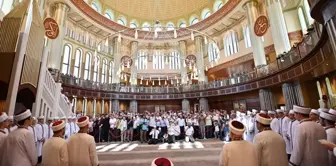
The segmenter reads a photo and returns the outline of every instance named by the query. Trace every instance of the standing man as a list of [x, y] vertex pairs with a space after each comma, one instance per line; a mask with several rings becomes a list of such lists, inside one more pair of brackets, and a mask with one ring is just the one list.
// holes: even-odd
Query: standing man
[[38, 159], [38, 163], [41, 163], [42, 159], [42, 149], [43, 145], [45, 142], [47, 138], [48, 134], [48, 126], [44, 124], [44, 116], [40, 116], [39, 118], [38, 116], [38, 124], [36, 124], [36, 131], [35, 129], [37, 140], [37, 151]]
[[29, 125], [28, 130], [33, 134], [34, 138], [34, 140], [35, 144], [34, 144], [37, 149], [37, 143], [38, 143], [37, 139], [36, 126], [36, 118], [34, 117], [33, 116], [31, 122], [32, 120], [32, 122], [30, 126]]
[[[222, 151], [220, 155], [220, 160], [219, 165], [222, 166], [257, 166], [257, 154], [255, 149], [253, 146], [253, 144], [247, 141], [243, 140], [243, 135], [246, 129], [244, 125], [240, 122], [236, 120], [232, 120], [229, 124], [231, 141], [230, 143], [224, 144]], [[239, 157], [243, 154], [244, 154], [244, 158]]]
[[320, 114], [318, 110], [314, 109], [312, 109], [309, 115], [309, 116], [311, 120], [317, 122], [315, 123], [319, 123], [319, 118]]
[[284, 124], [285, 118], [284, 111], [280, 109], [277, 109], [276, 112], [277, 113], [278, 125], [277, 124], [278, 128], [278, 132], [280, 135], [285, 137], [285, 136], [284, 132], [288, 129], [283, 130], [283, 126], [285, 123], [285, 126], [287, 122], [288, 124], [288, 118], [287, 120]]
[[31, 110], [27, 109], [15, 115], [15, 121], [18, 123], [19, 127], [18, 129], [11, 132], [8, 136], [3, 143], [0, 153], [0, 165], [3, 166], [35, 166], [37, 163], [37, 158], [36, 151], [33, 134], [28, 130], [28, 126], [32, 125], [31, 124]]
[[94, 138], [91, 135], [87, 134], [88, 130], [88, 126], [89, 118], [86, 116], [82, 116], [84, 117], [79, 118], [77, 124], [78, 125], [80, 129], [78, 133], [70, 137], [68, 141], [68, 151], [69, 165], [74, 166], [97, 166], [99, 165], [96, 150], [96, 146]]
[[256, 118], [258, 130], [261, 131], [260, 133], [255, 136], [254, 141], [253, 140], [258, 156], [258, 165], [261, 166], [288, 166], [288, 161], [286, 151], [286, 144], [282, 137], [277, 133], [272, 130], [271, 131], [270, 125], [272, 120], [268, 115], [264, 114], [257, 114]]
[[286, 144], [286, 151], [288, 156], [288, 160], [290, 159], [292, 151], [293, 151], [293, 143], [294, 135], [296, 131], [296, 127], [299, 123], [300, 122], [296, 120], [294, 116], [294, 112], [295, 111], [291, 110], [289, 112], [289, 118], [290, 120], [287, 127], [288, 128], [287, 130], [286, 139], [289, 140], [289, 145]]
[[325, 139], [327, 138], [326, 133], [323, 127], [315, 122], [310, 120], [309, 116], [311, 109], [298, 106], [294, 105], [293, 110], [295, 113], [295, 117], [300, 123], [296, 128], [296, 130], [293, 141], [293, 151], [290, 160], [290, 164], [297, 166], [329, 166], [328, 154], [328, 150], [319, 144], [318, 140]]
[[184, 139], [185, 135], [185, 130], [184, 130], [186, 125], [185, 124], [185, 120], [182, 115], [179, 115], [178, 121], [178, 125], [180, 128], [180, 135], [179, 139], [182, 140], [180, 139]]
[[204, 119], [206, 119], [204, 114], [202, 113], [201, 113], [198, 120], [199, 122], [199, 126], [200, 130], [196, 132], [199, 132], [199, 138], [202, 139], [206, 139], [205, 130], [206, 120]]
[[247, 111], [247, 114], [244, 119], [244, 124], [246, 127], [247, 128], [245, 132], [245, 140], [249, 141], [250, 142], [254, 141], [253, 140], [253, 132], [252, 134], [254, 126], [252, 121], [251, 112], [249, 111]]
[[275, 116], [275, 112], [271, 111], [268, 111], [268, 116], [270, 116], [272, 120], [271, 124], [270, 125], [271, 129], [276, 132], [279, 133], [279, 128], [278, 124], [279, 126], [278, 120]]
[[[320, 115], [320, 123], [324, 128], [326, 131], [327, 136], [327, 140], [335, 144], [336, 144], [336, 130], [335, 126], [336, 118], [336, 110], [330, 109], [328, 113], [325, 112], [321, 112]], [[336, 155], [335, 157], [332, 151], [328, 151], [329, 155], [329, 165], [331, 166], [335, 166], [336, 164]]]
[[52, 128], [52, 124], [54, 120], [54, 118], [50, 117], [48, 117], [48, 120], [46, 124], [48, 127], [48, 139], [50, 139], [53, 135], [54, 134]]
[[8, 118], [7, 114], [4, 112], [2, 112], [0, 116], [0, 150], [2, 146], [1, 146], [3, 142], [7, 136], [5, 130], [8, 126], [9, 125]]
[[42, 156], [43, 156], [42, 166], [68, 166], [68, 153], [67, 144], [65, 140], [64, 141], [65, 129], [65, 122], [63, 121], [58, 121], [54, 123], [53, 122], [52, 128], [53, 132], [53, 136], [49, 139], [46, 142], [43, 146]]

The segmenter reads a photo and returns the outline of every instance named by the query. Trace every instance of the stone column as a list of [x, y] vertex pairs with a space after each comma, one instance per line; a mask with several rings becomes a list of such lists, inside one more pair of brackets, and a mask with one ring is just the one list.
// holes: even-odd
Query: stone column
[[83, 99], [83, 113], [82, 113], [85, 117], [87, 114], [87, 99], [85, 96]]
[[183, 99], [182, 102], [182, 111], [186, 111], [186, 112], [190, 113], [190, 103], [188, 99]]
[[281, 54], [284, 52], [288, 52], [291, 48], [287, 29], [286, 24], [282, 10], [282, 8], [280, 0], [267, 0], [267, 6], [268, 16], [270, 23], [275, 50], [277, 55]]
[[257, 68], [263, 66], [267, 64], [265, 56], [264, 46], [262, 41], [261, 37], [256, 36], [254, 32], [254, 24], [259, 15], [258, 10], [258, 3], [255, 1], [251, 1], [253, 0], [246, 2], [244, 5], [244, 7], [247, 13], [248, 22], [251, 36], [251, 45], [252, 43], [254, 61], [255, 65]]
[[304, 106], [304, 101], [301, 89], [301, 85], [297, 82], [293, 83], [286, 83], [282, 84], [282, 90], [285, 100], [286, 109], [289, 110], [293, 108], [293, 105], [297, 105]]
[[63, 52], [63, 41], [65, 33], [66, 27], [67, 14], [70, 9], [68, 5], [64, 3], [60, 2], [55, 2], [57, 3], [53, 4], [52, 16], [56, 21], [58, 23], [59, 29], [59, 37], [53, 40], [49, 40], [51, 41], [51, 47], [50, 56], [48, 60], [48, 68], [51, 68], [59, 70], [61, 69], [61, 63]]
[[[131, 67], [131, 85], [137, 85], [137, 69], [135, 64], [135, 60], [137, 59], [138, 46], [138, 42], [134, 41], [132, 41], [131, 44], [131, 55], [133, 62], [132, 66]], [[134, 89], [132, 88], [133, 93], [135, 91], [133, 91]]]
[[104, 99], [102, 99], [101, 109], [101, 113], [104, 114], [105, 114], [104, 109]]
[[188, 83], [187, 74], [187, 69], [188, 68], [184, 67], [186, 55], [187, 54], [187, 50], [186, 41], [182, 40], [183, 41], [179, 41], [179, 49], [181, 61], [179, 62], [181, 62], [180, 66], [181, 78], [181, 84], [186, 84]]
[[114, 113], [118, 113], [120, 110], [120, 104], [118, 99], [114, 99], [116, 100], [112, 100], [112, 110]]
[[114, 83], [119, 84], [120, 82], [120, 76], [117, 75], [118, 70], [119, 71], [121, 56], [121, 42], [118, 41], [118, 37], [115, 37], [113, 38], [114, 44], [113, 54], [114, 58], [114, 72], [112, 80], [113, 80], [112, 83]]
[[109, 114], [113, 113], [112, 112], [112, 100], [110, 98], [109, 105]]
[[130, 112], [133, 113], [137, 113], [138, 111], [137, 112], [138, 108], [137, 110], [138, 106], [138, 102], [136, 100], [132, 100], [130, 103]]
[[198, 81], [201, 82], [207, 82], [207, 77], [205, 76], [204, 67], [204, 49], [203, 51], [204, 46], [203, 37], [201, 36], [196, 36], [195, 39], [196, 55], [197, 60], [196, 64], [197, 64], [198, 77]]
[[77, 112], [77, 98], [78, 97], [74, 96], [74, 102], [73, 106], [74, 110], [73, 108], [74, 112], [72, 112], [76, 114]]
[[96, 117], [96, 99], [94, 99], [93, 104], [93, 117]]
[[200, 106], [200, 110], [205, 111], [209, 111], [208, 100], [205, 98], [200, 98], [199, 102]]
[[261, 110], [273, 110], [277, 109], [274, 107], [276, 107], [274, 101], [272, 93], [269, 89], [260, 89], [259, 92], [259, 98], [260, 102]]

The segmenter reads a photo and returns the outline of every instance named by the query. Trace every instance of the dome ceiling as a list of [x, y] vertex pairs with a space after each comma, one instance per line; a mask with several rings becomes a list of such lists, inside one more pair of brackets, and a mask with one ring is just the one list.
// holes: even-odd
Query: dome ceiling
[[111, 9], [124, 14], [129, 17], [138, 18], [146, 20], [168, 20], [182, 18], [180, 17], [191, 15], [198, 11], [203, 9], [208, 6], [212, 6], [214, 0], [99, 0], [105, 8], [111, 8]]

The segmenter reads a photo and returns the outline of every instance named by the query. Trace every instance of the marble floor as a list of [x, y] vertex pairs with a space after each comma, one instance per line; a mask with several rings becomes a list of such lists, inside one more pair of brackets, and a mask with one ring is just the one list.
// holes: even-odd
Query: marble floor
[[218, 166], [220, 152], [224, 143], [218, 140], [201, 140], [193, 143], [179, 142], [172, 144], [163, 144], [163, 143], [155, 145], [141, 144], [137, 142], [117, 143], [113, 143], [97, 144], [97, 149], [100, 166], [150, 166], [153, 159], [159, 157], [163, 157], [168, 158], [174, 162], [174, 166]]

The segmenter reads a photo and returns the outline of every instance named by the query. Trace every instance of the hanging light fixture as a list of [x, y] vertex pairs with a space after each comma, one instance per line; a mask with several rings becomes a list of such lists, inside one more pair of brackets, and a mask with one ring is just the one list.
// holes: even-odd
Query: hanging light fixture
[[124, 67], [125, 69], [124, 65], [122, 65], [121, 70], [124, 71]]
[[176, 40], [177, 36], [177, 32], [175, 28], [174, 30], [174, 37]]
[[192, 30], [191, 35], [191, 40], [194, 40], [194, 34]]
[[204, 44], [206, 45], [208, 42], [207, 38], [208, 37], [204, 36]]
[[121, 34], [119, 32], [118, 37], [118, 41], [120, 44], [121, 40]]
[[173, 80], [171, 78], [171, 84], [173, 84]]
[[158, 32], [156, 27], [154, 30], [154, 38], [157, 38], [158, 36]]
[[135, 29], [135, 36], [134, 34], [136, 40], [137, 38], [138, 40], [138, 32], [136, 28]]

